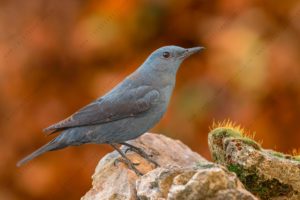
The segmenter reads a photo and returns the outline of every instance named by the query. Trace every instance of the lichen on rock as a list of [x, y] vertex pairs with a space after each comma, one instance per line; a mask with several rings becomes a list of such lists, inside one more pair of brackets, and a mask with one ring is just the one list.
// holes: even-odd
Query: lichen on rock
[[214, 161], [227, 167], [228, 170], [235, 172], [247, 189], [262, 199], [300, 199], [300, 163], [297, 157], [280, 153], [270, 150], [263, 149], [260, 144], [254, 141], [253, 138], [249, 138], [240, 127], [237, 127], [232, 124], [225, 123], [217, 125], [214, 125], [214, 129], [209, 134], [209, 147]]

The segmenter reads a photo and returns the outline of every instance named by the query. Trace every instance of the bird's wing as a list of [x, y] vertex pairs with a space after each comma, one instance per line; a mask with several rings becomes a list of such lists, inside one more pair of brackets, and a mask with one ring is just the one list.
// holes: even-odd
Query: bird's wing
[[69, 117], [43, 130], [46, 132], [54, 133], [68, 128], [82, 126], [93, 125], [105, 123], [129, 117], [133, 117], [137, 115], [141, 114], [149, 110], [154, 103], [158, 100], [159, 96], [159, 92], [151, 87], [149, 86], [141, 86], [136, 88], [127, 90], [123, 92], [116, 94], [112, 94], [99, 99], [92, 103], [84, 107]]

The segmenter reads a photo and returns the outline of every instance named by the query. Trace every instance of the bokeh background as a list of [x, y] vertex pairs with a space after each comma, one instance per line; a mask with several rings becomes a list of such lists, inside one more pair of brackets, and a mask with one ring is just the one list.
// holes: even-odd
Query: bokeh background
[[14, 167], [17, 161], [51, 139], [40, 132], [43, 128], [68, 116], [78, 109], [106, 92], [142, 63], [149, 53], [159, 47], [172, 44], [187, 47], [203, 45], [208, 49], [186, 60], [178, 72], [177, 85], [168, 112], [160, 123], [152, 130], [180, 140], [205, 157], [210, 159], [207, 143], [207, 135], [213, 120], [231, 119], [256, 133], [257, 140], [262, 140], [264, 147], [289, 152], [300, 147], [300, 2], [296, 0], [279, 1], [237, 0], [113, 0], [55, 0], [51, 1], [41, 0], [22, 1], [14, 0], [0, 0], [0, 200], [29, 199], [79, 199], [91, 186], [91, 176], [99, 159], [112, 149], [106, 145], [86, 145], [49, 153], [20, 168]]

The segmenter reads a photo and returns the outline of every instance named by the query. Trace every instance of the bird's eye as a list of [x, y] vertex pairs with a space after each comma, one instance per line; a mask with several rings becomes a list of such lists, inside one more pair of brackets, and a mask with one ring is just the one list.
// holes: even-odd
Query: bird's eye
[[170, 52], [163, 52], [163, 57], [165, 58], [169, 58], [170, 56]]

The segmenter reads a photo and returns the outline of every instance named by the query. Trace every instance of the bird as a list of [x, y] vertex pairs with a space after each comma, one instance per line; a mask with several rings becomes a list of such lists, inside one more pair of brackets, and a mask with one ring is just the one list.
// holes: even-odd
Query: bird
[[123, 145], [128, 147], [128, 149], [137, 153], [156, 166], [160, 166], [153, 160], [141, 149], [126, 142], [132, 140], [145, 133], [160, 121], [166, 111], [175, 86], [177, 72], [182, 62], [191, 55], [201, 51], [204, 47], [185, 48], [173, 45], [159, 48], [151, 53], [145, 61], [137, 69], [118, 84], [113, 89], [65, 119], [46, 128], [43, 131], [49, 134], [60, 132], [59, 135], [49, 142], [21, 160], [17, 164], [18, 167], [37, 157], [46, 152], [57, 150], [71, 146], [76, 146], [89, 143], [96, 144], [109, 144], [121, 155], [125, 164], [138, 175], [143, 175], [126, 156], [124, 152], [119, 149], [117, 145]]

